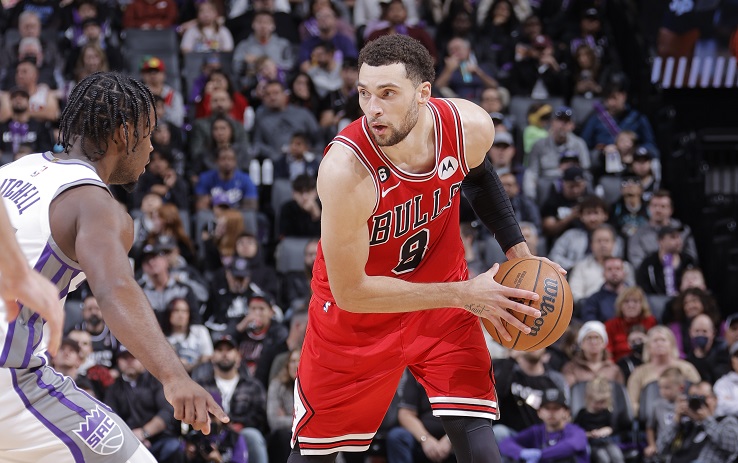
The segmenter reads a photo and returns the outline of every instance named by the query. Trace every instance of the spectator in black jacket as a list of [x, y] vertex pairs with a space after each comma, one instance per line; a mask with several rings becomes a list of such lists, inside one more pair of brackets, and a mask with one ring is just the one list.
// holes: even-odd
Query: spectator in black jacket
[[122, 344], [118, 350], [117, 361], [120, 377], [107, 389], [104, 402], [112, 408], [125, 422], [131, 429], [138, 439], [144, 444], [159, 462], [166, 463], [179, 461], [181, 454], [179, 437], [180, 431], [180, 423], [174, 419], [174, 410], [165, 398], [162, 384], [149, 373], [143, 366]]
[[22, 145], [29, 145], [34, 153], [39, 152], [50, 151], [53, 145], [51, 137], [51, 129], [48, 123], [36, 119], [31, 116], [29, 104], [29, 95], [26, 90], [16, 87], [10, 91], [9, 100], [12, 111], [11, 118], [0, 125], [0, 165], [12, 161]]
[[271, 296], [264, 293], [254, 293], [249, 298], [247, 311], [245, 315], [230, 332], [238, 343], [239, 350], [243, 362], [247, 367], [250, 375], [254, 374], [262, 352], [274, 345], [283, 343], [287, 336], [288, 332], [287, 328], [275, 319], [274, 301]]
[[497, 380], [496, 387], [501, 420], [495, 423], [494, 430], [498, 442], [531, 426], [541, 422], [537, 410], [542, 402], [544, 391], [551, 389], [558, 389], [564, 393], [568, 401], [569, 393], [569, 388], [563, 375], [547, 367], [546, 363], [549, 356], [545, 348], [536, 351], [520, 352], [513, 352], [511, 358], [497, 360], [493, 362]]
[[313, 177], [317, 177], [318, 168], [322, 157], [310, 151], [311, 140], [304, 132], [297, 132], [292, 135], [291, 141], [286, 152], [274, 162], [274, 175], [275, 179], [288, 179], [293, 182], [298, 176], [305, 174]]
[[171, 203], [175, 205], [181, 210], [188, 210], [190, 202], [189, 188], [183, 177], [181, 177], [173, 167], [174, 161], [170, 153], [163, 148], [159, 147], [154, 149], [150, 155], [150, 161], [145, 171], [140, 177], [134, 193], [134, 208], [139, 209], [144, 196], [150, 192], [155, 193], [162, 197], [165, 203]]
[[214, 276], [210, 296], [204, 316], [205, 324], [212, 332], [223, 332], [234, 327], [247, 313], [248, 300], [253, 294], [263, 292], [261, 288], [252, 281], [251, 266], [246, 258], [237, 257], [226, 268], [218, 271]]
[[539, 99], [554, 97], [562, 97], [566, 92], [565, 86], [567, 77], [561, 65], [554, 56], [554, 47], [551, 39], [543, 35], [538, 35], [533, 40], [530, 46], [521, 43], [516, 46], [516, 59], [510, 75], [509, 88], [512, 94]]
[[696, 265], [695, 260], [683, 251], [683, 240], [681, 234], [682, 228], [668, 225], [661, 228], [658, 232], [658, 250], [646, 257], [640, 265], [636, 273], [636, 283], [649, 295], [657, 295], [676, 296], [680, 287], [682, 273], [689, 267]]
[[214, 352], [210, 361], [201, 365], [194, 370], [192, 375], [193, 379], [214, 395], [219, 394], [222, 399], [223, 408], [230, 417], [230, 422], [226, 425], [242, 435], [246, 441], [249, 455], [248, 463], [268, 463], [267, 450], [265, 436], [267, 432], [266, 403], [266, 391], [259, 381], [252, 378], [241, 366], [241, 358], [235, 339], [229, 334], [222, 333], [213, 336]]
[[320, 222], [322, 210], [317, 194], [316, 181], [315, 177], [308, 175], [300, 175], [292, 182], [293, 196], [293, 200], [289, 201], [283, 205], [280, 214], [280, 237], [320, 237]]
[[712, 384], [725, 374], [731, 370], [730, 358], [728, 352], [728, 348], [722, 338], [719, 337], [714, 324], [709, 315], [705, 314], [699, 314], [691, 321], [689, 332], [691, 350], [687, 352], [686, 360], [694, 365], [700, 375], [702, 380]]

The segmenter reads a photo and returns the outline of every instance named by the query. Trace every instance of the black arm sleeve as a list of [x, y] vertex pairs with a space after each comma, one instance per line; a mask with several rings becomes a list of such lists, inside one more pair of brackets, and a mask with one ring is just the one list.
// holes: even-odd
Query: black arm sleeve
[[494, 170], [489, 159], [485, 156], [484, 162], [471, 170], [462, 183], [462, 191], [477, 215], [484, 224], [494, 235], [505, 253], [513, 246], [525, 241], [516, 218], [508, 196], [505, 191], [497, 174]]

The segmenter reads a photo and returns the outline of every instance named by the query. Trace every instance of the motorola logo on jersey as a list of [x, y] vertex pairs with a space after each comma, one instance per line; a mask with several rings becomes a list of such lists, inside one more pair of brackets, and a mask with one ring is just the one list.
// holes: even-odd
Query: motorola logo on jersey
[[440, 163], [438, 174], [441, 180], [445, 180], [449, 178], [457, 171], [458, 167], [458, 161], [455, 157], [447, 156]]
[[89, 448], [94, 452], [101, 455], [110, 455], [118, 451], [123, 446], [124, 438], [122, 430], [116, 421], [111, 418], [100, 406], [98, 406], [86, 416], [85, 421], [74, 433], [82, 439]]

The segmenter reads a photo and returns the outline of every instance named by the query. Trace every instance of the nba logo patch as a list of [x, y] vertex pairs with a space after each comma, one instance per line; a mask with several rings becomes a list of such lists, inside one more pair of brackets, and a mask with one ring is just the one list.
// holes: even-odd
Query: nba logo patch
[[118, 451], [122, 447], [124, 440], [123, 432], [118, 423], [114, 420], [103, 410], [98, 406], [85, 418], [85, 422], [80, 425], [79, 429], [74, 432], [92, 451], [100, 455], [110, 455]]

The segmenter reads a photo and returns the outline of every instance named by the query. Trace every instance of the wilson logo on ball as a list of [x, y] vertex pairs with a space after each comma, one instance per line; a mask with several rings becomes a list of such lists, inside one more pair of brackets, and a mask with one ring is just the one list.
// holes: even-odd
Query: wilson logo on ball
[[558, 297], [559, 287], [558, 281], [547, 277], [544, 281], [544, 294], [540, 306], [541, 316], [534, 321], [534, 324], [531, 328], [530, 336], [536, 336], [544, 322], [544, 318], [546, 315], [555, 311], [556, 299]]

